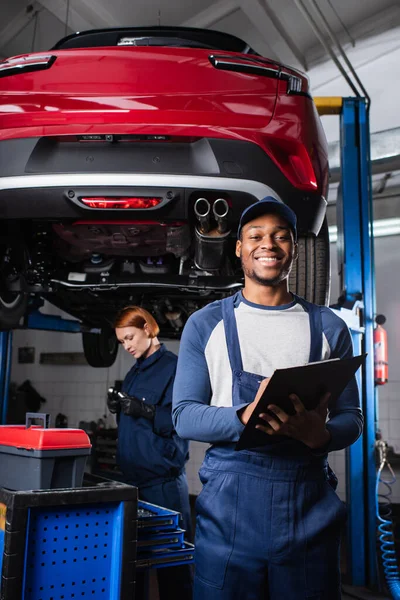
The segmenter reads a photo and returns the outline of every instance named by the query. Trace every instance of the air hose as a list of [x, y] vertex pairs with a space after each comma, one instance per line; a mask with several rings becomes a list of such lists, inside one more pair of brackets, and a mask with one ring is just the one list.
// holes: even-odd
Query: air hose
[[[380, 557], [387, 587], [393, 599], [400, 600], [400, 575], [396, 555], [393, 530], [392, 509], [392, 505], [390, 497], [392, 493], [392, 486], [395, 482], [396, 478], [391, 466], [387, 459], [387, 443], [382, 440], [377, 440], [376, 445], [379, 455], [379, 467], [376, 480], [376, 514], [378, 522], [378, 535], [380, 551]], [[389, 470], [390, 478], [384, 479], [383, 472], [385, 467]]]

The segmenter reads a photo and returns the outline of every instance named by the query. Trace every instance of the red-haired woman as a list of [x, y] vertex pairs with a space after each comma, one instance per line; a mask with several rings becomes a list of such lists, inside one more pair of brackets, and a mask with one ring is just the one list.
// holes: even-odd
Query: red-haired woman
[[[158, 340], [159, 328], [157, 323], [149, 312], [137, 306], [128, 306], [119, 312], [114, 323], [116, 336], [123, 347], [136, 361], [124, 379], [120, 395], [111, 388], [108, 395], [108, 406], [111, 412], [117, 413], [118, 425], [118, 440], [117, 461], [123, 473], [126, 482], [139, 487], [139, 499], [180, 512], [182, 516], [182, 526], [190, 536], [191, 523], [188, 487], [185, 471], [185, 463], [188, 458], [188, 442], [178, 437], [172, 423], [172, 393], [177, 361], [177, 356], [171, 352]], [[175, 598], [185, 600], [191, 598], [191, 573], [189, 565], [171, 569], [158, 569], [158, 576], [160, 600]]]

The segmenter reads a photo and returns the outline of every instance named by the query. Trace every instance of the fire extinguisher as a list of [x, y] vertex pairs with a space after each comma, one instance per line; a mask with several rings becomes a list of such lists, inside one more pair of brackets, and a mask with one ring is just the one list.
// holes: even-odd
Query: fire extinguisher
[[374, 351], [374, 373], [375, 385], [385, 385], [388, 381], [388, 356], [387, 331], [382, 327], [386, 320], [385, 316], [381, 315], [377, 315], [375, 320], [376, 324], [373, 335]]

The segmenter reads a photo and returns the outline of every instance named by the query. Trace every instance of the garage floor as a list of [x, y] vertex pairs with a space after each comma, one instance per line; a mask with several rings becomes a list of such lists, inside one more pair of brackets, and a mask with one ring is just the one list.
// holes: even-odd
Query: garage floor
[[389, 599], [390, 596], [376, 594], [364, 588], [357, 588], [349, 586], [343, 586], [343, 592], [342, 600], [352, 600], [356, 599], [363, 600], [378, 600]]
[[[390, 598], [389, 596], [376, 594], [364, 588], [354, 587], [343, 585], [343, 591], [342, 600], [385, 600]], [[150, 579], [150, 589], [149, 600], [159, 600], [157, 581], [156, 571], [152, 571]]]

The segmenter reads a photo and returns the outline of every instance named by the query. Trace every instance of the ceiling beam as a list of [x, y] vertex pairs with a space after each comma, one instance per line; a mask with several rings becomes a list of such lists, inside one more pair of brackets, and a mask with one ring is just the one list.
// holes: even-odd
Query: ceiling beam
[[183, 23], [182, 26], [204, 28], [210, 27], [224, 18], [237, 11], [239, 7], [238, 4], [238, 0], [219, 0], [211, 5], [211, 6], [195, 15]]
[[64, 24], [68, 24], [68, 28], [73, 31], [81, 31], [93, 29], [113, 27], [120, 27], [121, 23], [116, 18], [112, 16], [99, 0], [81, 0], [73, 5], [65, 0], [38, 0], [39, 3]]
[[304, 55], [299, 49], [296, 45], [291, 38], [290, 34], [285, 28], [282, 24], [277, 15], [275, 11], [271, 8], [269, 4], [269, 0], [264, 0], [262, 5], [264, 9], [276, 30], [284, 41], [295, 58], [300, 64], [306, 72], [308, 69], [308, 65], [306, 59]]
[[[359, 47], [363, 40], [371, 37], [371, 43], [382, 44], [382, 41], [379, 37], [379, 42], [373, 42], [374, 38], [377, 39], [377, 36], [388, 33], [396, 28], [400, 26], [400, 6], [390, 5], [388, 8], [380, 10], [372, 16], [359, 21], [358, 23], [338, 32], [337, 37], [344, 48], [350, 55], [353, 51], [353, 45], [349, 40], [348, 34], [350, 33], [352, 39], [355, 40], [355, 48]], [[320, 63], [329, 60], [327, 54], [321, 43], [316, 42], [306, 50], [307, 59], [309, 64], [313, 67]]]
[[73, 31], [81, 31], [96, 28], [96, 22], [88, 19], [83, 16], [81, 12], [77, 10], [74, 6], [69, 6], [68, 15], [67, 14], [68, 3], [63, 0], [37, 0], [43, 7], [63, 24], [68, 24], [68, 28]]
[[32, 4], [26, 7], [7, 23], [7, 25], [0, 30], [0, 47], [3, 48], [7, 46], [35, 17], [38, 11], [42, 8], [37, 2], [33, 2]]
[[105, 7], [101, 0], [79, 0], [79, 5], [81, 14], [91, 21], [95, 23], [97, 27], [102, 28], [117, 27], [121, 27], [122, 25], [121, 21], [111, 14]]
[[[293, 62], [292, 57], [301, 65], [303, 69], [307, 70], [307, 66], [305, 58], [296, 46], [292, 41], [279, 20], [276, 14], [268, 5], [266, 0], [262, 4], [257, 0], [238, 0], [239, 6], [251, 23], [259, 32], [267, 44], [271, 47], [271, 43], [266, 34], [269, 31], [276, 31], [281, 39], [278, 43], [275, 42], [272, 49], [274, 53], [281, 62]], [[282, 40], [285, 45], [284, 54], [287, 55], [287, 49], [290, 53], [290, 57], [283, 57], [282, 46]]]

